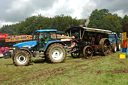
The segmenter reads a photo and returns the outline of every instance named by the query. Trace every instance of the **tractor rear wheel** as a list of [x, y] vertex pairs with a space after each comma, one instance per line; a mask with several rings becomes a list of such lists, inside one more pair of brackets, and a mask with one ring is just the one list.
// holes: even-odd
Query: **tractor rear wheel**
[[83, 54], [84, 58], [89, 59], [87, 58], [92, 58], [93, 54], [93, 50], [91, 46], [85, 46], [83, 50]]
[[101, 55], [105, 56], [109, 54], [110, 54], [111, 50], [110, 40], [109, 42], [108, 38], [102, 38], [99, 43], [100, 47], [100, 51]]
[[80, 52], [78, 46], [76, 46], [72, 48], [72, 51], [75, 51], [71, 53], [71, 56], [74, 58], [78, 58], [80, 56]]
[[64, 61], [66, 57], [66, 53], [65, 49], [63, 45], [59, 43], [55, 43], [51, 45], [50, 45], [47, 50], [46, 55], [47, 58], [49, 62], [54, 63], [59, 63]]
[[29, 64], [31, 60], [31, 56], [27, 51], [23, 50], [17, 50], [12, 57], [14, 65], [19, 66], [25, 66], [29, 65]]

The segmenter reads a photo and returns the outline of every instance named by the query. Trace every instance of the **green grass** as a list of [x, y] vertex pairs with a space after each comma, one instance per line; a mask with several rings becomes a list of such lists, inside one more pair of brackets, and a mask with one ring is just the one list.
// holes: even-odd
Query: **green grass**
[[0, 58], [0, 85], [128, 85], [128, 79], [127, 81], [128, 75], [128, 59], [120, 59], [119, 60], [118, 55], [120, 52], [116, 52], [118, 53], [114, 53], [108, 56], [95, 56], [91, 59], [84, 59], [80, 58], [74, 59], [69, 56], [71, 55], [68, 55], [64, 63], [52, 64], [44, 62], [45, 61], [41, 58], [34, 58], [32, 59], [32, 63], [28, 66], [14, 66], [12, 60], [13, 59], [6, 59]]

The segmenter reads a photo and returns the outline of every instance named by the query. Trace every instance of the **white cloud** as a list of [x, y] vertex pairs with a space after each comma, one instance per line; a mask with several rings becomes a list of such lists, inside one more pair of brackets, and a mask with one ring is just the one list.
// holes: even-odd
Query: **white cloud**
[[45, 16], [48, 17], [53, 17], [55, 14], [55, 10], [53, 10], [51, 9], [46, 11], [44, 10], [38, 9], [40, 10], [35, 11], [31, 16], [36, 16], [40, 14]]
[[119, 16], [123, 18], [125, 14], [126, 15], [127, 14], [128, 16], [128, 13], [124, 13], [124, 11], [122, 10], [118, 10], [114, 12], [113, 13], [113, 14], [117, 14]]
[[19, 22], [12, 22], [0, 21], [0, 27], [4, 26], [5, 25], [11, 25]]
[[83, 10], [83, 8], [86, 4], [87, 3], [91, 0], [74, 0], [76, 1], [72, 0], [59, 0], [58, 2], [54, 3], [53, 8], [52, 8], [48, 10], [44, 10], [40, 9], [35, 11], [32, 15], [36, 15], [41, 14], [45, 16], [52, 17], [56, 15], [64, 14], [65, 15], [69, 15], [73, 17], [73, 18], [77, 17], [78, 18], [82, 18], [81, 14]]
[[91, 0], [97, 4], [96, 10], [97, 9], [107, 9], [112, 13], [116, 13], [120, 16], [122, 17], [128, 13], [128, 6], [127, 8], [128, 4], [128, 0]]
[[82, 18], [81, 15], [83, 8], [85, 5], [89, 0], [83, 0], [79, 1], [81, 0], [77, 0], [73, 1], [75, 0], [70, 0], [69, 3], [70, 3], [69, 7], [73, 9], [74, 11], [72, 15], [72, 17]]
[[24, 16], [28, 14], [27, 11], [28, 11], [27, 8], [30, 4], [30, 1], [28, 0], [14, 0], [16, 1], [12, 2], [11, 7], [5, 10], [5, 15], [7, 16], [4, 16], [6, 20], [11, 21], [16, 21], [23, 20]]
[[36, 15], [40, 14], [44, 16], [51, 17], [56, 16], [54, 15], [66, 14], [62, 11], [66, 11], [69, 7], [68, 1], [67, 3], [66, 1], [68, 0], [59, 0], [58, 2], [54, 3], [52, 8], [47, 10], [39, 9], [40, 10], [35, 10], [35, 12], [31, 15]]
[[[2, 14], [0, 14], [1, 20], [3, 20], [11, 22], [11, 21], [14, 22], [23, 20], [28, 17], [30, 17], [33, 13], [34, 12], [41, 9], [42, 10], [47, 10], [53, 7], [51, 6], [57, 1], [59, 0], [51, 0], [53, 1], [49, 0], [12, 0], [12, 1], [9, 6], [10, 7], [6, 7], [6, 9], [3, 4], [2, 6], [0, 3], [0, 9], [1, 7], [0, 11], [2, 9]], [[4, 8], [2, 8], [3, 6]]]
[[120, 16], [122, 17], [126, 14], [128, 14], [128, 8], [127, 10], [128, 0], [122, 0], [124, 1], [118, 0], [0, 0], [0, 12], [1, 10], [0, 17], [0, 22], [1, 20], [0, 26], [3, 25], [2, 22], [5, 24], [9, 22], [10, 24], [13, 23], [21, 21], [28, 17], [35, 15], [41, 14], [41, 15], [49, 17], [53, 17], [57, 15], [61, 15], [61, 14], [73, 16], [71, 17], [75, 18], [75, 17], [79, 19], [80, 18], [87, 18], [91, 13], [94, 9], [107, 9], [112, 13], [116, 13]]
[[97, 4], [96, 3], [92, 1], [88, 1], [85, 5], [81, 14], [82, 18], [88, 18], [88, 15], [89, 17], [91, 13], [95, 8], [96, 10]]

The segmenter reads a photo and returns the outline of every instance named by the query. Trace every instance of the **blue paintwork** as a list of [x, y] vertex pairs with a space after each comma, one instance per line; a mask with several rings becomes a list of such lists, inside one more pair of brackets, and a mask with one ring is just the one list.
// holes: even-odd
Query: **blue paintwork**
[[118, 43], [118, 39], [119, 41], [117, 34], [115, 33], [114, 33], [107, 34], [110, 36], [108, 38], [111, 44]]
[[112, 44], [116, 43], [117, 40], [115, 39], [109, 38], [110, 43]]
[[36, 32], [56, 32], [58, 30], [54, 29], [45, 29], [41, 30], [36, 30]]
[[35, 47], [37, 45], [37, 41], [26, 41], [28, 42], [24, 42], [13, 45], [14, 46], [18, 46], [16, 47], [22, 48], [23, 46], [30, 47]]
[[[34, 47], [39, 43], [36, 41], [27, 41], [29, 42], [24, 42], [13, 45], [15, 47], [16, 46], [20, 48], [27, 47]], [[43, 51], [47, 51], [46, 50], [51, 43], [55, 43], [59, 42], [60, 44], [61, 40], [51, 40], [53, 41], [48, 41], [45, 46], [43, 50]], [[34, 32], [56, 32], [58, 30], [54, 29], [45, 29], [41, 30], [37, 30]], [[46, 42], [41, 42], [44, 43]]]
[[49, 44], [57, 42], [61, 42], [61, 40], [56, 40], [52, 41], [48, 41], [44, 49], [45, 52]]

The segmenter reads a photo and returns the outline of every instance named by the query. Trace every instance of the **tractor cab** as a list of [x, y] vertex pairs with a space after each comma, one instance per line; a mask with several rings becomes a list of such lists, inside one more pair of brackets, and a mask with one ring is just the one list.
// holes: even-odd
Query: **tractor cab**
[[33, 38], [33, 40], [36, 40], [37, 42], [37, 49], [40, 51], [44, 51], [46, 48], [46, 46], [57, 39], [56, 32], [58, 31], [55, 29], [46, 29], [42, 30], [39, 30], [35, 31]]

